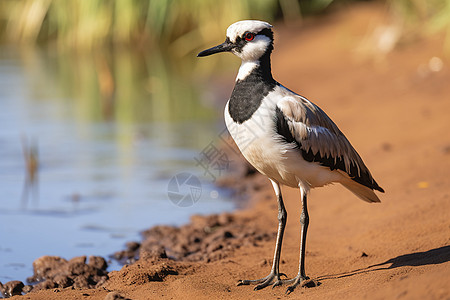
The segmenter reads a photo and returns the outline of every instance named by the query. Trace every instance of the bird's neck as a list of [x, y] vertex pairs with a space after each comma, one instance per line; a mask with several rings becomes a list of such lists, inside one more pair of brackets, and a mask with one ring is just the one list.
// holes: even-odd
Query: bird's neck
[[266, 53], [257, 60], [252, 60], [242, 61], [238, 74], [235, 81], [242, 81], [246, 79], [250, 74], [253, 77], [257, 77], [261, 80], [267, 82], [273, 82], [274, 80], [272, 76], [271, 70], [271, 66], [270, 53]]
[[269, 93], [275, 89], [277, 83], [272, 77], [270, 65], [270, 53], [266, 57], [262, 57], [257, 61], [246, 61], [242, 63], [234, 89], [229, 100], [228, 107], [229, 114], [236, 123], [241, 124], [250, 119], [260, 106], [263, 100]]

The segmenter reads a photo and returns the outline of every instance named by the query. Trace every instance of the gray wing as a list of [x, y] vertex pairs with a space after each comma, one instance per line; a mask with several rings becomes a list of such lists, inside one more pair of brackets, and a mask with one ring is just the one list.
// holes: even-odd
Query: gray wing
[[281, 135], [286, 142], [295, 144], [306, 161], [319, 163], [320, 165], [328, 167], [332, 170], [340, 170], [348, 174], [351, 179], [369, 188], [384, 192], [384, 191], [375, 181], [359, 155], [345, 136], [323, 110], [302, 96], [296, 95], [294, 97], [288, 96], [277, 103], [276, 113], [277, 133]]

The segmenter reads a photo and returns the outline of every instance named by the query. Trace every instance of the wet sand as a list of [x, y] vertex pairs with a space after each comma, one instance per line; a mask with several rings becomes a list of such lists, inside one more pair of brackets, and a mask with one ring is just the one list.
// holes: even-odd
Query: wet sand
[[[254, 291], [252, 286], [236, 286], [237, 280], [261, 278], [268, 274], [272, 260], [277, 225], [275, 197], [268, 179], [251, 172], [235, 158], [239, 168], [232, 177], [222, 179], [222, 183], [235, 188], [238, 195], [248, 197], [247, 207], [231, 214], [193, 218], [190, 224], [179, 228], [159, 227], [148, 230], [142, 243], [129, 245], [127, 257], [141, 256], [139, 260], [116, 271], [110, 272], [106, 281], [100, 278], [91, 288], [55, 288], [32, 292], [11, 299], [155, 299], [249, 299], [298, 298], [323, 299], [450, 299], [450, 137], [450, 70], [448, 61], [443, 58], [443, 36], [432, 36], [406, 41], [385, 57], [369, 54], [373, 48], [368, 35], [383, 16], [383, 8], [377, 5], [365, 3], [318, 19], [288, 27], [278, 24], [275, 28], [275, 50], [272, 61], [274, 77], [289, 88], [309, 98], [327, 112], [356, 148], [380, 185], [387, 191], [380, 195], [381, 204], [366, 204], [341, 186], [330, 186], [312, 191], [309, 197], [310, 225], [307, 240], [306, 273], [321, 284], [317, 287], [296, 289], [292, 294], [285, 296], [285, 286]], [[282, 253], [281, 271], [292, 278], [298, 269], [300, 199], [298, 190], [283, 187], [288, 217]], [[443, 68], [439, 70], [439, 58], [444, 60]], [[83, 270], [90, 268], [79, 265]]]

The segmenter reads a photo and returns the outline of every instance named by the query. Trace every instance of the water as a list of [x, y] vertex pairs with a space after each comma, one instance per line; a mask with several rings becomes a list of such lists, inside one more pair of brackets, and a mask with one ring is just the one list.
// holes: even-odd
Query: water
[[[0, 281], [23, 280], [32, 275], [32, 261], [43, 255], [56, 255], [68, 258], [80, 255], [100, 255], [105, 257], [122, 248], [127, 241], [140, 239], [139, 232], [155, 224], [184, 224], [193, 213], [207, 214], [233, 210], [228, 192], [214, 186], [212, 177], [199, 167], [194, 159], [207, 146], [217, 141], [222, 128], [221, 108], [203, 100], [198, 90], [199, 83], [193, 81], [188, 72], [173, 67], [160, 52], [143, 56], [127, 52], [94, 54], [81, 57], [58, 55], [51, 51], [34, 49], [21, 50], [2, 47], [0, 54]], [[181, 172], [188, 172], [199, 178], [202, 186], [200, 200], [190, 207], [179, 207], [168, 199], [168, 184], [171, 178]], [[23, 152], [35, 150], [39, 164], [37, 181], [27, 180], [27, 166]]]

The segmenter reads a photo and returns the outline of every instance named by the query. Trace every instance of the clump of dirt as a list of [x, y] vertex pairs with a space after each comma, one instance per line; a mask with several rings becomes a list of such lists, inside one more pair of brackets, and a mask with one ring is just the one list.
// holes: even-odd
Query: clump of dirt
[[131, 263], [135, 261], [139, 258], [168, 258], [179, 261], [203, 261], [207, 262], [214, 261], [227, 257], [227, 253], [244, 245], [257, 245], [258, 242], [273, 239], [274, 235], [258, 229], [249, 219], [243, 218], [236, 218], [235, 215], [228, 213], [217, 214], [219, 215], [201, 216], [196, 215], [192, 217], [190, 223], [181, 227], [169, 226], [155, 226], [143, 232], [143, 239], [142, 243], [132, 242], [127, 244], [127, 249], [114, 253], [114, 258], [124, 263]]
[[1, 294], [6, 297], [11, 297], [17, 295], [22, 295], [22, 292], [25, 286], [24, 285], [21, 281], [13, 280], [15, 281], [10, 281], [4, 284], [4, 286], [0, 281], [0, 294]]
[[41, 289], [64, 288], [70, 287], [77, 288], [94, 288], [102, 284], [108, 279], [107, 264], [106, 260], [102, 257], [98, 256], [90, 256], [88, 260], [86, 256], [75, 257], [69, 260], [56, 256], [42, 256], [33, 262], [34, 275], [26, 280], [29, 282], [38, 284], [33, 286], [32, 291], [43, 290]]
[[36, 285], [25, 285], [20, 281], [12, 281], [8, 282], [3, 285], [0, 284], [0, 291], [5, 297], [9, 297], [32, 291], [37, 291], [45, 289], [62, 288], [72, 287], [75, 288], [94, 288], [103, 284], [108, 279], [107, 264], [106, 260], [102, 257], [98, 256], [90, 256], [88, 260], [86, 256], [75, 257], [69, 260], [56, 256], [42, 256], [33, 262], [34, 275], [27, 279], [28, 282]]
[[[119, 280], [122, 284], [129, 286], [141, 285], [152, 281], [161, 282], [169, 275], [178, 275], [184, 267], [179, 265], [180, 264], [170, 259], [143, 259], [131, 265], [126, 265], [119, 271], [113, 271], [110, 273], [112, 282]], [[103, 287], [109, 288], [108, 287], [115, 284], [108, 280]]]

